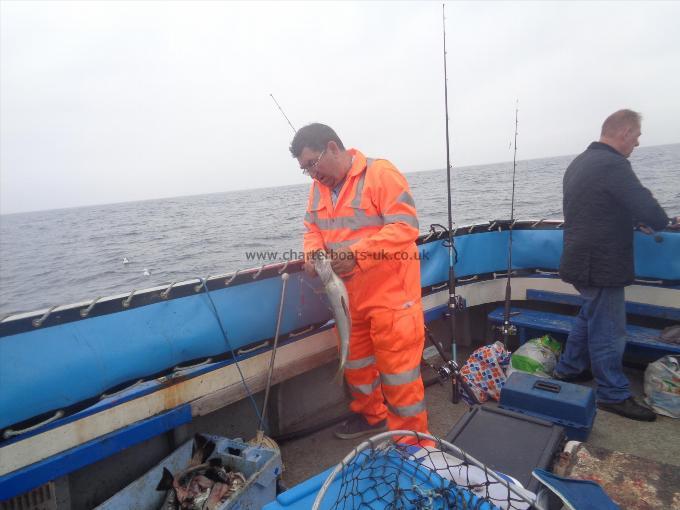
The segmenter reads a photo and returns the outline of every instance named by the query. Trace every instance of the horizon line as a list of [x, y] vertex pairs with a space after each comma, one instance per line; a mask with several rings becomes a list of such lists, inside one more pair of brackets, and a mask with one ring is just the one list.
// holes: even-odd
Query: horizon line
[[[178, 198], [185, 198], [249, 191], [288, 187], [305, 185], [305, 183], [294, 183], [292, 184], [284, 184], [273, 186], [267, 186], [248, 188], [239, 188], [227, 190], [183, 195], [178, 195], [150, 198], [146, 199], [124, 200], [112, 202], [87, 204], [43, 209], [35, 209], [11, 212], [0, 212], [0, 216], [7, 216], [55, 211], [61, 211], [71, 209], [75, 209], [112, 206], [114, 205], [140, 203], [153, 201], [168, 200]], [[464, 169], [474, 167], [504, 164], [513, 162], [510, 160], [499, 161], [482, 163], [468, 164], [461, 166], [451, 165], [452, 169]], [[532, 158], [520, 159], [516, 162], [523, 162], [574, 156], [576, 154], [564, 154], [560, 155], [546, 156]], [[401, 172], [406, 175], [417, 173], [440, 171], [446, 170], [445, 165], [444, 167], [406, 171]], [[675, 142], [641, 147], [639, 150], [643, 150], [649, 148], [680, 144], [680, 142]]]

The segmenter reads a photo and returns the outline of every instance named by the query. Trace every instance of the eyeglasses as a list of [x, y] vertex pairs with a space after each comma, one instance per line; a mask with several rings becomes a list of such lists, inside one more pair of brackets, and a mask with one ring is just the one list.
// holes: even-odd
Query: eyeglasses
[[302, 173], [309, 176], [313, 172], [315, 172], [317, 167], [320, 162], [320, 161], [325, 153], [325, 149], [324, 149], [313, 163], [309, 164], [305, 167], [302, 167]]

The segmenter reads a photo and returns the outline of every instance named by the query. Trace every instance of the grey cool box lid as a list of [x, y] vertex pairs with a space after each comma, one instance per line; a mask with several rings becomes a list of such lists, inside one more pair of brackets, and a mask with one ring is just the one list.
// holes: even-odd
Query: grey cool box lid
[[515, 478], [528, 490], [536, 492], [541, 484], [531, 474], [535, 468], [549, 469], [555, 454], [561, 447], [564, 434], [563, 428], [550, 422], [500, 408], [485, 406], [475, 406], [456, 423], [445, 439], [494, 470], [502, 472]]

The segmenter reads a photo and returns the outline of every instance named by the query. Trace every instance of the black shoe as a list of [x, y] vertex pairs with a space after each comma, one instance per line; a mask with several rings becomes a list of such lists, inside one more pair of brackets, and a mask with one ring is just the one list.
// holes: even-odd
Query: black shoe
[[344, 439], [352, 439], [366, 435], [376, 434], [387, 430], [386, 419], [371, 426], [366, 420], [363, 415], [356, 414], [342, 423], [334, 433], [337, 438]]
[[589, 368], [579, 373], [571, 375], [563, 375], [556, 372], [553, 373], [553, 378], [560, 381], [576, 383], [577, 382], [588, 382], [593, 380], [593, 375]]
[[627, 399], [616, 403], [598, 403], [597, 405], [599, 409], [618, 414], [627, 418], [639, 421], [656, 421], [656, 414], [651, 409], [639, 404], [631, 396]]

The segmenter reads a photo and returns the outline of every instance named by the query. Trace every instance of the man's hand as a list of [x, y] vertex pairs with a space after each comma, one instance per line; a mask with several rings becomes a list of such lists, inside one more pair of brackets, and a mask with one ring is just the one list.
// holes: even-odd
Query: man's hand
[[313, 277], [317, 276], [317, 274], [313, 264], [311, 260], [306, 260], [303, 266], [304, 271], [310, 276]]
[[647, 235], [651, 235], [655, 234], [655, 231], [646, 225], [642, 223], [638, 223], [637, 228], [638, 226], [639, 231]]
[[668, 226], [667, 228], [671, 230], [678, 231], [680, 231], [680, 215], [679, 217], [671, 218], [671, 222]]
[[354, 254], [349, 248], [342, 248], [331, 252], [331, 267], [338, 276], [342, 276], [351, 272], [356, 265]]
[[310, 276], [313, 277], [317, 276], [317, 273], [315, 269], [314, 264], [315, 257], [320, 256], [317, 254], [323, 253], [322, 250], [318, 250], [305, 257], [305, 262], [303, 266], [304, 271]]

